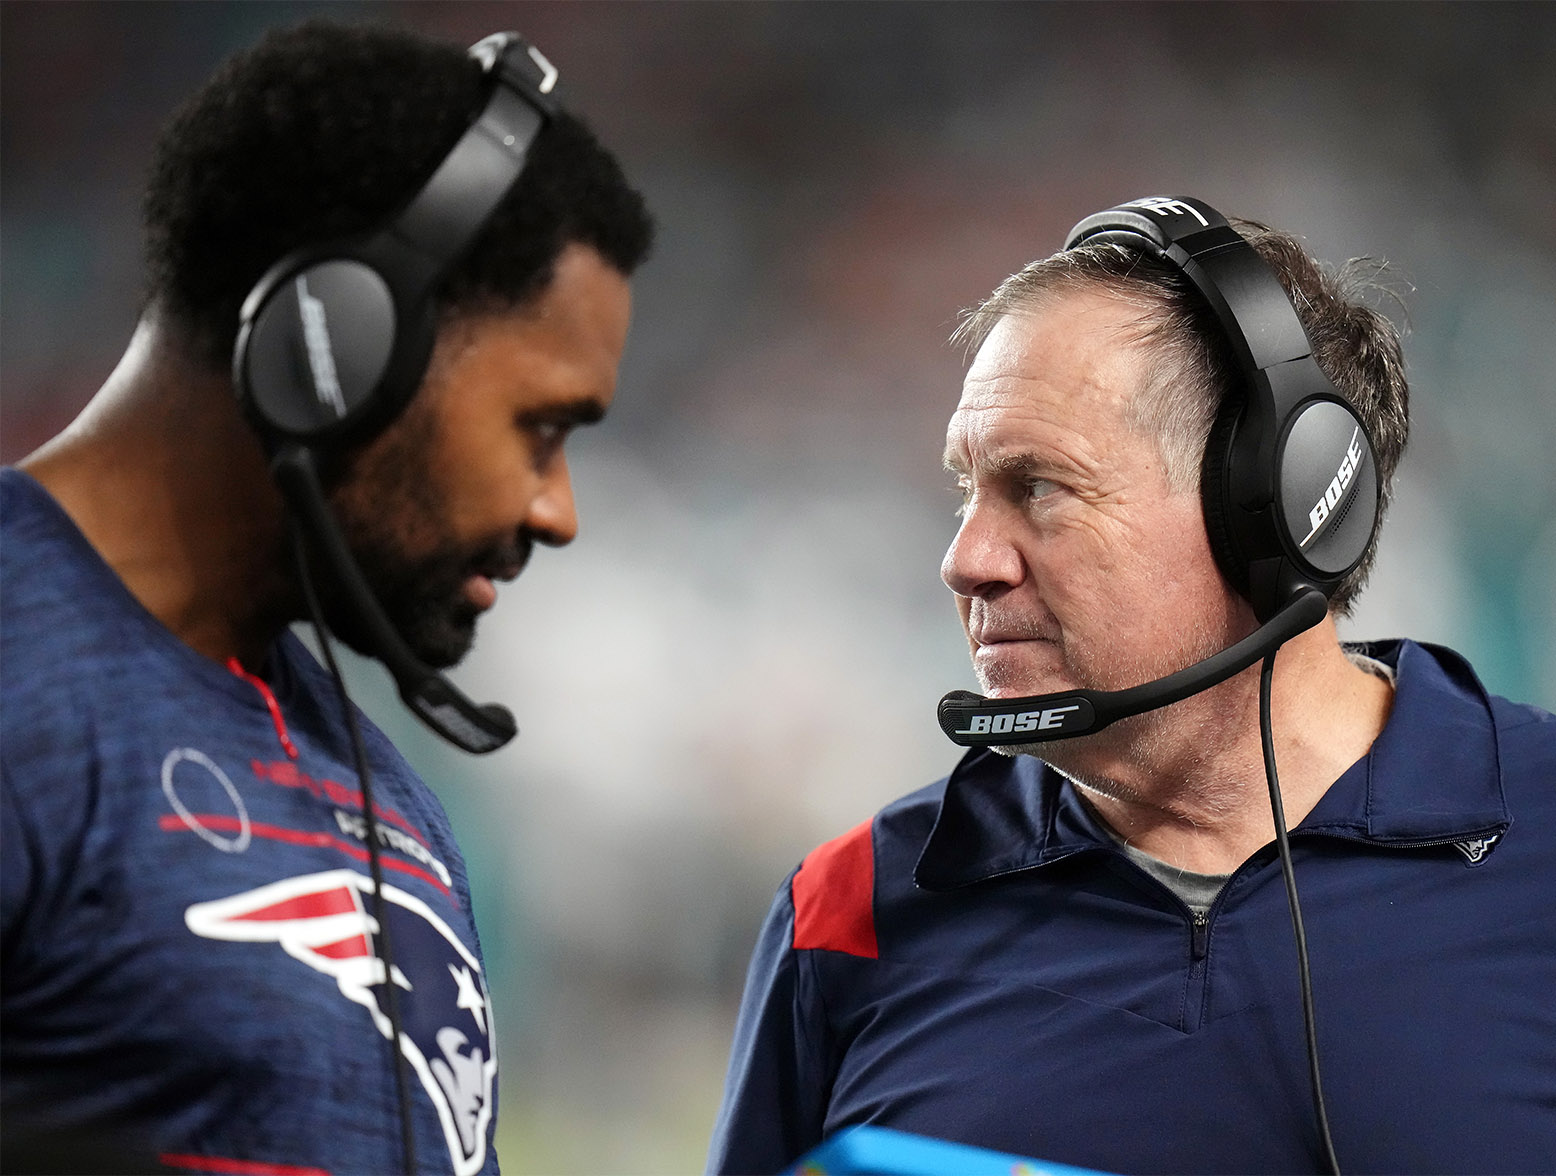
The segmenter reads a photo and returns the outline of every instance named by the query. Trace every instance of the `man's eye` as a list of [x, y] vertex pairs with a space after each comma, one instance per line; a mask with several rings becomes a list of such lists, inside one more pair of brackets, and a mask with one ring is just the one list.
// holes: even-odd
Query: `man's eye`
[[1058, 484], [1047, 479], [1036, 478], [1027, 480], [1025, 485], [1027, 497], [1032, 501], [1040, 501], [1060, 489]]
[[956, 485], [950, 488], [952, 493], [957, 497], [957, 505], [954, 511], [954, 517], [961, 518], [965, 516], [970, 501], [972, 490], [971, 485], [964, 481], [959, 481]]
[[542, 459], [558, 450], [568, 437], [571, 429], [570, 424], [546, 419], [521, 419], [520, 426], [532, 441], [537, 457]]

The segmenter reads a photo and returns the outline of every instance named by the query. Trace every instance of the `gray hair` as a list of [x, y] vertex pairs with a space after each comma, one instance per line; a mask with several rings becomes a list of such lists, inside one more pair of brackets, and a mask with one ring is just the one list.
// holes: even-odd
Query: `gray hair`
[[[1156, 441], [1174, 490], [1198, 487], [1206, 442], [1223, 399], [1232, 393], [1238, 369], [1226, 339], [1201, 296], [1175, 266], [1117, 244], [1093, 242], [1032, 263], [1000, 284], [986, 300], [966, 312], [951, 338], [971, 355], [1007, 314], [1033, 312], [1082, 290], [1103, 290], [1138, 310], [1131, 341], [1143, 344], [1148, 361], [1147, 379], [1130, 407], [1130, 425]], [[1230, 221], [1272, 269], [1291, 300], [1312, 344], [1315, 361], [1361, 418], [1374, 442], [1380, 483], [1380, 518], [1391, 498], [1393, 477], [1408, 438], [1408, 395], [1398, 328], [1366, 300], [1380, 294], [1399, 302], [1398, 292], [1383, 280], [1386, 263], [1366, 258], [1353, 259], [1335, 271], [1319, 265], [1293, 236], [1254, 222]], [[1341, 616], [1348, 614], [1375, 562], [1376, 533], [1357, 568], [1337, 588], [1330, 607]]]

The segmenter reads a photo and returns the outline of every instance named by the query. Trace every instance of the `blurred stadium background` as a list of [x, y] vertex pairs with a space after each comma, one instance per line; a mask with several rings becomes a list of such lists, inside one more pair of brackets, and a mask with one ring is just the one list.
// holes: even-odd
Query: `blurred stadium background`
[[219, 60], [273, 26], [317, 14], [400, 23], [460, 41], [517, 27], [558, 63], [566, 97], [619, 153], [661, 222], [658, 250], [636, 285], [637, 311], [615, 413], [578, 440], [574, 466], [584, 534], [572, 550], [546, 553], [504, 594], [460, 680], [514, 707], [524, 735], [489, 760], [447, 752], [403, 714], [375, 666], [352, 667], [360, 697], [441, 792], [470, 859], [502, 1039], [502, 1162], [509, 1172], [685, 1172], [701, 1167], [747, 953], [775, 886], [807, 850], [955, 763], [930, 716], [942, 691], [974, 684], [937, 566], [955, 523], [938, 456], [963, 365], [945, 340], [958, 312], [1027, 260], [1051, 252], [1078, 217], [1124, 198], [1180, 190], [1303, 235], [1322, 259], [1381, 255], [1408, 291], [1414, 432], [1374, 582], [1346, 632], [1361, 637], [1407, 634], [1464, 650], [1495, 691], [1556, 706], [1556, 393], [1556, 6], [1546, 4], [354, 3], [5, 3], [0, 8], [0, 388], [0, 457], [16, 461], [72, 418], [113, 366], [137, 311], [139, 181], [157, 126]]

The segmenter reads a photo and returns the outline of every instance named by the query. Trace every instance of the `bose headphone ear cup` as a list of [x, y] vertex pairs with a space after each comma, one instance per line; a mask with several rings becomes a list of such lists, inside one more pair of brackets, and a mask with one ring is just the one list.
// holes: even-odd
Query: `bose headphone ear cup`
[[1376, 530], [1380, 512], [1381, 488], [1374, 445], [1358, 412], [1347, 402], [1338, 398], [1309, 402], [1293, 415], [1281, 445], [1275, 471], [1279, 508], [1276, 516], [1289, 550], [1300, 554], [1300, 562], [1292, 562], [1329, 595], [1362, 560]]
[[268, 440], [288, 439], [316, 442], [359, 430], [369, 419], [379, 417], [379, 388], [396, 364], [398, 312], [389, 285], [375, 269], [360, 260], [340, 257], [299, 265], [296, 258], [286, 258], [261, 280], [247, 302], [235, 353], [234, 375], [245, 409]]
[[1236, 591], [1246, 599], [1250, 594], [1250, 573], [1246, 555], [1239, 551], [1231, 524], [1230, 513], [1233, 508], [1230, 499], [1232, 445], [1243, 406], [1242, 396], [1233, 394], [1224, 397], [1208, 436], [1201, 464], [1201, 495], [1203, 511], [1211, 551], [1221, 572]]
[[429, 297], [410, 305], [395, 299], [387, 282], [375, 268], [360, 259], [336, 258], [297, 269], [291, 258], [276, 267], [280, 279], [266, 278], [254, 291], [235, 350], [234, 377], [244, 409], [271, 447], [288, 440], [330, 449], [371, 435], [399, 414], [421, 386], [435, 344], [438, 307]]

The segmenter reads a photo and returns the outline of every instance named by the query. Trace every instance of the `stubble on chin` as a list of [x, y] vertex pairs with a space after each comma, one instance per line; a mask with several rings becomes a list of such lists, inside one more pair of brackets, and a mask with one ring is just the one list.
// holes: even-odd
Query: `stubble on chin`
[[[1198, 750], [1211, 735], [1212, 722], [1199, 695], [1170, 706], [1121, 719], [1099, 731], [1062, 740], [993, 747], [997, 753], [1011, 757], [1025, 755], [1037, 758], [1080, 786], [1107, 797], [1130, 802], [1143, 799], [1143, 791], [1131, 781], [1147, 779], [1163, 762], [1181, 764], [1203, 758]], [[1041, 688], [1041, 694], [1081, 689], [1116, 691], [1155, 681], [1203, 660], [1231, 644], [1231, 639], [1202, 621], [1187, 630], [1174, 649], [1152, 659], [1131, 650], [1106, 649], [1104, 658], [1079, 659], [1068, 652], [1061, 638], [1057, 645], [1063, 665], [1062, 683]], [[1010, 692], [1038, 694], [1030, 678]], [[990, 684], [978, 675], [987, 692]]]
[[[357, 547], [354, 553], [373, 598], [392, 629], [419, 660], [436, 669], [448, 668], [461, 660], [472, 646], [479, 610], [458, 597], [458, 583], [450, 587], [447, 575], [418, 575], [403, 565], [387, 572], [381, 560]], [[354, 605], [326, 569], [320, 585], [321, 604], [330, 632], [358, 654], [370, 657], [380, 656], [376, 641]]]

